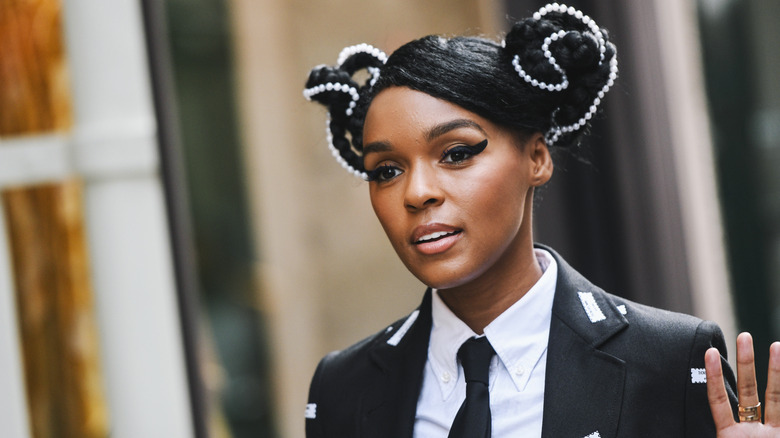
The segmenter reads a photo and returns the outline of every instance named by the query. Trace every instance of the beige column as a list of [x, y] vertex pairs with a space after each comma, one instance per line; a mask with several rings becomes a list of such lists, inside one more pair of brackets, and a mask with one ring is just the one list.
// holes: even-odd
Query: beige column
[[663, 96], [667, 102], [669, 124], [679, 193], [688, 266], [694, 312], [697, 316], [718, 322], [729, 342], [733, 342], [737, 335], [730, 290], [730, 282], [726, 260], [724, 234], [720, 212], [712, 144], [704, 85], [703, 71], [695, 3], [672, 0], [654, 0], [655, 21], [658, 25], [657, 42], [662, 59], [657, 60], [663, 68]]

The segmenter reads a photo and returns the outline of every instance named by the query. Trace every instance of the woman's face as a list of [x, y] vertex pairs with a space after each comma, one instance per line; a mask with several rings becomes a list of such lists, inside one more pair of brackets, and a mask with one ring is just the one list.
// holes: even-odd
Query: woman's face
[[535, 134], [522, 143], [516, 134], [456, 105], [404, 87], [393, 87], [382, 91], [374, 99], [366, 116], [363, 135], [365, 168], [369, 174], [370, 199], [375, 212], [400, 259], [415, 276], [428, 286], [444, 289], [467, 285], [475, 280], [511, 274], [526, 257], [532, 256], [531, 210], [534, 187], [544, 184], [552, 174], [552, 165], [541, 134]]

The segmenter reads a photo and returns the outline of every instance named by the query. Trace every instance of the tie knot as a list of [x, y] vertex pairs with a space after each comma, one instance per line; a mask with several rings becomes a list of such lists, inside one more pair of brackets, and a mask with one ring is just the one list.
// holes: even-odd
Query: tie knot
[[464, 342], [458, 351], [458, 355], [464, 370], [465, 378], [466, 382], [478, 381], [488, 386], [489, 370], [490, 361], [495, 352], [485, 336], [477, 338], [471, 338]]

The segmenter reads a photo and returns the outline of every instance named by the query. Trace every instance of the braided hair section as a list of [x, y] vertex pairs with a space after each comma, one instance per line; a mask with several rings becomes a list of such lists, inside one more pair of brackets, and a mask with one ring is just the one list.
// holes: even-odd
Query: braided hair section
[[525, 19], [515, 24], [504, 40], [504, 50], [509, 57], [516, 72], [526, 84], [550, 93], [550, 98], [558, 100], [558, 105], [550, 116], [550, 127], [545, 135], [548, 145], [559, 144], [576, 144], [589, 122], [597, 112], [598, 107], [617, 77], [617, 65], [616, 48], [608, 39], [608, 32], [597, 25], [594, 20], [575, 8], [553, 2], [543, 7], [530, 18]]
[[[327, 136], [331, 152], [346, 170], [367, 180], [362, 155], [362, 138], [365, 116], [375, 96], [390, 87], [406, 87], [452, 103], [523, 135], [538, 132], [544, 133], [548, 146], [575, 146], [586, 132], [602, 101], [617, 77], [617, 51], [606, 30], [599, 27], [594, 20], [572, 7], [552, 2], [540, 9], [529, 18], [517, 22], [500, 45], [484, 38], [468, 37], [445, 38], [432, 35], [409, 42], [398, 49], [389, 57], [374, 47], [364, 44], [348, 47], [341, 52], [336, 66], [318, 66], [311, 71], [303, 94], [308, 99], [322, 104], [328, 109]], [[370, 74], [362, 84], [353, 77], [363, 69]]]
[[[362, 159], [362, 136], [363, 118], [358, 107], [360, 100], [379, 78], [380, 68], [388, 60], [385, 53], [367, 44], [346, 47], [339, 55], [336, 66], [317, 65], [310, 73], [303, 94], [307, 100], [318, 102], [327, 108], [328, 114], [326, 126], [329, 148], [333, 156], [344, 168], [355, 176], [367, 179]], [[365, 84], [359, 84], [353, 79], [354, 73], [364, 69], [371, 75]]]

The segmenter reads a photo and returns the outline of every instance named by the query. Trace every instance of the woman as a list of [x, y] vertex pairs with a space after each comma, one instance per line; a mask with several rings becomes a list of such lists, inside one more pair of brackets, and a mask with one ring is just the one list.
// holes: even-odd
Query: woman
[[[725, 344], [715, 323], [643, 306], [606, 293], [583, 278], [550, 248], [533, 244], [532, 217], [534, 190], [549, 181], [554, 170], [549, 148], [576, 145], [617, 75], [616, 52], [605, 31], [579, 11], [552, 3], [514, 26], [501, 45], [479, 38], [426, 37], [404, 45], [389, 57], [367, 45], [346, 48], [335, 67], [319, 66], [312, 71], [303, 95], [329, 107], [329, 145], [345, 169], [368, 180], [372, 206], [395, 250], [407, 268], [429, 287], [419, 308], [381, 332], [343, 351], [331, 353], [321, 361], [313, 379], [306, 413], [308, 437], [562, 437], [715, 436], [717, 432], [778, 434], [780, 430], [758, 423], [756, 389], [747, 384], [753, 368], [750, 340], [742, 336], [738, 347], [741, 417], [751, 424], [732, 424], [736, 402], [734, 377], [725, 360]], [[778, 401], [767, 404], [767, 422], [776, 425], [780, 420]], [[357, 70], [368, 69], [371, 78], [362, 87], [351, 78]], [[780, 367], [780, 343], [772, 349], [773, 366]], [[779, 388], [778, 371], [771, 373], [770, 388]]]

